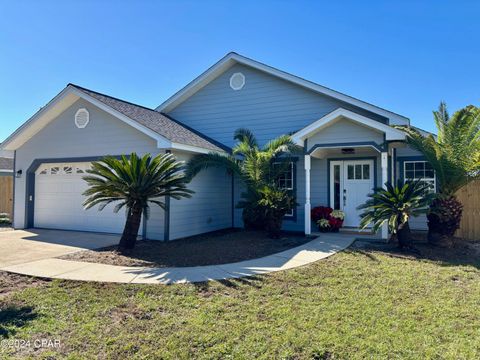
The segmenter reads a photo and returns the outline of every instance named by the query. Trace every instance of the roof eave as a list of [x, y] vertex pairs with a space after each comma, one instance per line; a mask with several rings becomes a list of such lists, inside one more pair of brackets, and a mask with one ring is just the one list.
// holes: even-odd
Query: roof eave
[[184, 101], [202, 88], [224, 71], [236, 63], [242, 64], [273, 75], [311, 90], [356, 106], [385, 117], [394, 120], [409, 124], [409, 118], [347, 95], [291, 74], [233, 52], [231, 52], [224, 57], [180, 90], [156, 108], [157, 111], [168, 112], [172, 110]]

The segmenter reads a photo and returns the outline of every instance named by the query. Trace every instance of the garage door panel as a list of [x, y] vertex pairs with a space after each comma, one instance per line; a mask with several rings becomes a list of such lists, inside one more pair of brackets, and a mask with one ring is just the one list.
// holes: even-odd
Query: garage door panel
[[[89, 167], [89, 163], [72, 163], [68, 164], [43, 164], [36, 173], [35, 190], [34, 223], [35, 227], [60, 229], [116, 233], [122, 233], [125, 222], [125, 211], [121, 210], [118, 214], [113, 212], [114, 204], [107, 205], [100, 213], [97, 206], [87, 210], [83, 209], [83, 202], [85, 198], [82, 194], [87, 188], [87, 184], [81, 177], [85, 175], [84, 170]], [[70, 168], [68, 174], [63, 171], [64, 168]], [[79, 168], [83, 172], [76, 172]]]

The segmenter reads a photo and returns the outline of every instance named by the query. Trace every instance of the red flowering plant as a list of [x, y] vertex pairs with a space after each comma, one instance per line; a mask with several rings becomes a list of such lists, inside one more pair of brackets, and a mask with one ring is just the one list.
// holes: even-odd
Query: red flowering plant
[[311, 218], [319, 228], [320, 231], [324, 232], [329, 231], [336, 232], [340, 229], [343, 224], [344, 217], [344, 213], [339, 210], [333, 210], [331, 207], [320, 206], [314, 207], [311, 211]]
[[314, 207], [311, 211], [311, 219], [316, 223], [321, 219], [328, 219], [333, 210], [332, 208], [328, 207], [320, 206], [316, 206], [318, 207]]

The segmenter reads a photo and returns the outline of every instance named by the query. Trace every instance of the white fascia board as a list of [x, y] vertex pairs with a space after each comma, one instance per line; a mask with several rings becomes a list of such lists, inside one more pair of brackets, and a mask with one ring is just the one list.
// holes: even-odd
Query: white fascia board
[[322, 129], [333, 121], [337, 120], [338, 118], [343, 117], [373, 129], [383, 132], [386, 140], [405, 140], [405, 133], [393, 128], [388, 125], [383, 124], [375, 120], [370, 119], [364, 116], [342, 108], [338, 108], [314, 122], [292, 135], [293, 141], [299, 145], [303, 145], [306, 138]]
[[[17, 129], [0, 145], [3, 150], [8, 150], [12, 151], [17, 149], [44, 127], [51, 119], [48, 118], [49, 112], [52, 108], [67, 98], [71, 93], [70, 89], [67, 87], [58, 94]], [[77, 98], [74, 101], [72, 98], [71, 104], [79, 98]]]
[[9, 172], [13, 173], [13, 170], [11, 169], [0, 169], [0, 172]]
[[168, 112], [174, 109], [178, 105], [188, 98], [193, 95], [214, 79], [220, 74], [227, 69], [232, 66], [235, 62], [232, 57], [232, 53], [228, 54], [204, 72], [189, 83], [184, 87], [178, 91], [164, 102], [158, 106], [155, 110], [164, 112]]
[[148, 136], [152, 138], [157, 141], [157, 148], [167, 148], [171, 147], [171, 141], [144, 126], [128, 117], [120, 112], [112, 108], [98, 100], [71, 86], [72, 91], [77, 95], [82, 98], [104, 111], [124, 122]]
[[235, 63], [242, 64], [264, 72], [314, 91], [380, 115], [389, 119], [393, 122], [391, 123], [409, 125], [409, 119], [403, 116], [368, 103], [331, 89], [283, 71], [235, 53], [229, 53], [223, 58], [163, 103], [155, 110], [167, 112], [173, 109], [189, 97], [193, 95], [221, 73]]
[[176, 143], [172, 143], [171, 146], [172, 149], [181, 150], [194, 153], [206, 154], [211, 152], [222, 153], [219, 151], [217, 151], [200, 147]]
[[95, 106], [108, 113], [157, 141], [157, 147], [162, 148], [171, 148], [171, 141], [126, 116], [94, 98], [70, 85], [63, 90], [45, 106], [41, 109], [11, 135], [2, 144], [2, 149], [9, 150], [16, 150], [32, 137], [57, 116], [60, 112], [55, 112], [52, 116], [50, 113], [56, 106], [61, 104], [64, 99], [69, 99], [67, 103], [63, 104], [62, 111], [75, 102], [78, 98], [82, 98]]

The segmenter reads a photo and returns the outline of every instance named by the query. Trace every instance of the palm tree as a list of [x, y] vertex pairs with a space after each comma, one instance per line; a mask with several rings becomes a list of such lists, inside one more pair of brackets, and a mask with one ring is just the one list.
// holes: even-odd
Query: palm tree
[[87, 197], [82, 205], [87, 209], [99, 204], [99, 210], [103, 210], [108, 204], [115, 203], [114, 212], [118, 212], [122, 208], [126, 207], [126, 223], [119, 244], [119, 250], [133, 249], [135, 245], [141, 220], [142, 214], [149, 215], [150, 204], [156, 204], [165, 210], [165, 203], [163, 199], [167, 196], [175, 199], [188, 198], [194, 193], [186, 187], [187, 182], [183, 170], [183, 163], [176, 160], [172, 154], [161, 154], [153, 157], [149, 154], [139, 157], [135, 152], [128, 157], [123, 155], [120, 159], [110, 156], [105, 157], [100, 161], [92, 163], [92, 168], [86, 172], [90, 174], [83, 177], [90, 187], [83, 193]]
[[[243, 216], [245, 227], [257, 228], [260, 224], [264, 227], [265, 214], [267, 213], [260, 200], [265, 197], [266, 192], [259, 191], [266, 187], [275, 188], [275, 182], [279, 175], [287, 169], [288, 161], [280, 161], [273, 166], [274, 162], [283, 154], [288, 155], [298, 151], [298, 147], [288, 135], [282, 135], [268, 142], [261, 148], [253, 133], [249, 129], [242, 128], [235, 130], [234, 137], [237, 143], [232, 150], [232, 154], [209, 153], [194, 156], [187, 164], [187, 177], [192, 178], [203, 170], [212, 167], [223, 167], [236, 176], [246, 185], [246, 192], [241, 196], [245, 199], [237, 205], [243, 209]], [[294, 200], [289, 202], [293, 207]], [[279, 191], [286, 191], [281, 189], [275, 189]]]
[[364, 229], [371, 224], [374, 232], [378, 231], [383, 224], [387, 223], [390, 231], [397, 239], [400, 248], [409, 247], [411, 242], [410, 236], [409, 217], [426, 213], [431, 200], [433, 196], [428, 190], [429, 188], [427, 184], [418, 181], [403, 183], [400, 179], [395, 187], [389, 182], [385, 183], [385, 188], [380, 188], [374, 189], [374, 193], [368, 195], [370, 199], [365, 203], [357, 208], [362, 211], [361, 216], [360, 228]]
[[459, 227], [462, 215], [462, 204], [456, 199], [456, 192], [471, 181], [479, 178], [480, 172], [480, 109], [474, 106], [468, 106], [456, 112], [450, 117], [445, 103], [441, 102], [438, 110], [433, 112], [435, 122], [438, 132], [437, 137], [431, 135], [425, 136], [413, 128], [402, 128], [407, 134], [407, 142], [414, 148], [422, 153], [435, 171], [438, 187], [438, 198], [433, 201], [428, 214], [429, 226], [429, 241], [438, 242], [445, 237], [450, 242], [455, 232]]

